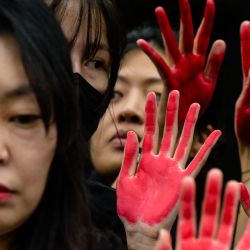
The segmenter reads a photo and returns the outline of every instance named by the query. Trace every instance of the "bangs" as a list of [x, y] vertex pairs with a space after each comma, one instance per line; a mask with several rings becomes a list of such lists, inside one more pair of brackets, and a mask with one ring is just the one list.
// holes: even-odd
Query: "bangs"
[[102, 34], [102, 27], [105, 23], [102, 16], [102, 12], [98, 5], [97, 0], [77, 0], [79, 1], [57, 0], [51, 1], [47, 1], [55, 15], [62, 27], [66, 21], [70, 23], [64, 27], [68, 27], [67, 34], [68, 45], [70, 50], [74, 47], [76, 40], [78, 37], [80, 30], [82, 26], [86, 27], [84, 34], [81, 38], [85, 41], [84, 58], [93, 58], [97, 51], [99, 47]]

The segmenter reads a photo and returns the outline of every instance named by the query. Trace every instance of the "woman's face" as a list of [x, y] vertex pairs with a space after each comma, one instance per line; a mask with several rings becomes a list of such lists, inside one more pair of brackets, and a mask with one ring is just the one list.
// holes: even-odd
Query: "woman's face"
[[0, 237], [11, 232], [17, 228], [29, 218], [39, 204], [45, 188], [48, 175], [55, 152], [57, 140], [57, 133], [55, 124], [52, 122], [47, 132], [45, 129], [44, 124], [41, 118], [41, 112], [35, 96], [31, 88], [21, 60], [20, 54], [15, 39], [10, 35], [5, 34], [0, 36]]
[[[107, 88], [110, 72], [110, 54], [107, 36], [106, 23], [102, 19], [100, 46], [95, 55], [91, 58], [85, 58], [85, 50], [87, 50], [86, 46], [87, 22], [85, 14], [83, 14], [83, 17], [79, 32], [77, 36], [74, 44], [70, 52], [71, 59], [74, 73], [79, 73], [84, 78], [97, 90], [101, 93], [104, 93]], [[67, 6], [67, 10], [62, 21], [61, 22], [61, 26], [66, 37], [69, 42], [74, 35], [76, 23], [76, 17], [79, 13], [79, 1], [70, 1]], [[91, 28], [92, 35], [91, 39], [94, 43], [95, 26], [95, 22], [93, 19], [93, 25]], [[94, 14], [93, 17], [94, 20]]]
[[143, 136], [145, 115], [144, 111], [147, 93], [153, 90], [159, 98], [163, 90], [163, 84], [160, 76], [155, 66], [154, 65], [144, 52], [139, 49], [134, 49], [127, 53], [122, 61], [121, 67], [118, 74], [118, 78], [114, 90], [114, 96], [108, 109], [102, 120], [100, 122], [97, 130], [91, 139], [91, 158], [97, 171], [103, 174], [110, 174], [118, 171], [122, 162], [124, 146], [126, 142], [126, 138], [128, 130], [132, 130], [137, 133], [139, 141], [141, 142]]

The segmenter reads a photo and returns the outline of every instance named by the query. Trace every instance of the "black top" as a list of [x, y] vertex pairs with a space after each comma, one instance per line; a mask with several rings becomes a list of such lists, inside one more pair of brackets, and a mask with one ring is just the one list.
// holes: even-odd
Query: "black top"
[[109, 186], [104, 184], [104, 181], [101, 175], [94, 171], [91, 175], [87, 182], [87, 186], [90, 193], [88, 197], [92, 218], [94, 224], [97, 229], [104, 233], [108, 240], [108, 247], [104, 249], [112, 249], [116, 250], [123, 249], [127, 249], [126, 236], [123, 224], [118, 216], [116, 206], [116, 193], [115, 189], [114, 189]]

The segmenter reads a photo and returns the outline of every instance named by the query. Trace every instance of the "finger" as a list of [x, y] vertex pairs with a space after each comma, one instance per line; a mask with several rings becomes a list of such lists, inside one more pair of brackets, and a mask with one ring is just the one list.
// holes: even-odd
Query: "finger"
[[[249, 70], [249, 74], [247, 78], [245, 79], [243, 88], [239, 99], [240, 99], [239, 104], [241, 109], [242, 108], [245, 106], [249, 106], [250, 100], [250, 72]], [[249, 109], [245, 109], [248, 111], [249, 113]]]
[[154, 250], [172, 250], [171, 238], [170, 233], [166, 230], [163, 229], [161, 230], [160, 231], [159, 239], [158, 239], [156, 244], [154, 248]]
[[142, 39], [138, 39], [137, 41], [137, 45], [143, 50], [152, 61], [155, 65], [163, 81], [165, 81], [168, 85], [168, 89], [173, 89], [174, 87], [174, 82], [175, 82], [172, 75], [173, 75], [171, 70], [166, 61], [162, 56], [162, 55], [157, 52], [148, 42]]
[[195, 200], [195, 183], [192, 177], [185, 177], [182, 182], [181, 186], [180, 197], [180, 207], [178, 220], [177, 235], [177, 242], [180, 243], [183, 241], [195, 238], [196, 234], [196, 221]]
[[243, 208], [248, 217], [250, 217], [250, 196], [247, 188], [245, 184], [241, 183], [240, 184], [240, 201]]
[[145, 109], [146, 114], [145, 121], [145, 130], [142, 148], [142, 152], [143, 154], [146, 153], [155, 152], [156, 150], [157, 145], [156, 138], [156, 118], [157, 108], [156, 97], [154, 92], [150, 92], [147, 96], [146, 104]]
[[244, 82], [246, 78], [247, 78], [250, 67], [250, 22], [248, 21], [243, 21], [240, 28], [240, 35], [241, 49], [241, 53], [242, 67]]
[[248, 220], [248, 223], [246, 228], [243, 234], [243, 235], [237, 245], [235, 250], [250, 250], [250, 220]]
[[208, 58], [207, 64], [204, 72], [204, 76], [205, 80], [209, 82], [214, 85], [215, 88], [217, 78], [224, 58], [226, 47], [226, 45], [224, 41], [222, 40], [218, 40], [213, 43], [213, 44], [210, 52]]
[[179, 50], [177, 41], [176, 40], [173, 32], [169, 23], [169, 21], [165, 11], [162, 7], [157, 7], [155, 10], [156, 17], [165, 42], [167, 52], [169, 55], [169, 56], [173, 63], [177, 61], [181, 58], [181, 54]]
[[130, 130], [127, 134], [127, 140], [125, 146], [124, 157], [121, 170], [120, 172], [118, 182], [120, 178], [126, 178], [132, 176], [134, 176], [136, 172], [136, 160], [138, 153], [138, 140], [136, 135], [135, 132], [131, 131]]
[[200, 107], [201, 106], [197, 103], [193, 103], [190, 107], [185, 120], [180, 140], [175, 153], [174, 158], [178, 163], [181, 167], [184, 167], [189, 155], [193, 139], [193, 135], [196, 122], [197, 121]]
[[235, 181], [230, 181], [226, 186], [226, 187], [223, 204], [222, 208], [222, 212], [220, 224], [218, 234], [218, 241], [222, 244], [226, 246], [230, 247], [233, 239], [233, 234], [235, 226], [236, 217], [239, 199], [239, 184]]
[[213, 24], [215, 13], [215, 5], [213, 0], [207, 0], [204, 15], [204, 17], [196, 35], [194, 45], [194, 51], [198, 54], [200, 54], [206, 56], [207, 49], [209, 45], [210, 38]]
[[180, 12], [180, 17], [181, 21], [180, 28], [180, 43], [181, 51], [186, 54], [192, 53], [193, 49], [194, 35], [192, 19], [191, 12], [188, 0], [179, 0]]
[[185, 171], [186, 176], [187, 175], [191, 175], [195, 177], [199, 172], [202, 166], [203, 166], [207, 159], [211, 151], [221, 135], [221, 131], [219, 130], [214, 130], [207, 138], [203, 145], [202, 145], [200, 149], [194, 158], [187, 167]]
[[200, 225], [199, 233], [200, 237], [211, 238], [215, 235], [217, 225], [218, 213], [220, 206], [220, 199], [222, 184], [222, 172], [217, 169], [210, 170], [207, 176], [205, 193], [203, 202], [202, 211], [202, 215]]
[[165, 128], [164, 134], [161, 145], [160, 150], [161, 153], [167, 154], [168, 157], [172, 157], [175, 146], [178, 130], [178, 116], [179, 96], [179, 92], [176, 90], [174, 90], [169, 93], [167, 107], [166, 107]]

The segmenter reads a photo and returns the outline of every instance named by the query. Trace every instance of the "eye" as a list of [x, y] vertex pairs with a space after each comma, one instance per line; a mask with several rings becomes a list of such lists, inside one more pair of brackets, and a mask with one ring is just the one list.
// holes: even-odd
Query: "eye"
[[155, 92], [156, 96], [157, 103], [158, 102], [159, 102], [162, 94], [158, 92]]
[[105, 63], [103, 61], [95, 59], [91, 60], [89, 60], [85, 65], [91, 69], [104, 69], [105, 67]]
[[121, 92], [115, 91], [113, 91], [112, 99], [115, 101], [121, 98], [123, 97], [121, 96], [123, 96]]
[[24, 125], [32, 124], [33, 123], [42, 118], [41, 117], [40, 115], [32, 115], [26, 114], [28, 115], [20, 115], [14, 116], [10, 118], [10, 122], [12, 122]]

